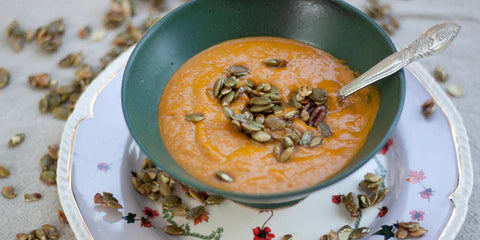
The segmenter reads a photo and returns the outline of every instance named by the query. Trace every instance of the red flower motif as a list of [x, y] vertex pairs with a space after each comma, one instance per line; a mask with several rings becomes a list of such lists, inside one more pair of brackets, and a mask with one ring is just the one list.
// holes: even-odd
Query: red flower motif
[[157, 216], [159, 216], [159, 213], [155, 210], [152, 209], [148, 207], [144, 207], [146, 208], [143, 211], [143, 213], [147, 216], [152, 219]]
[[252, 229], [254, 236], [253, 240], [270, 240], [274, 238], [275, 236], [272, 232], [271, 234], [271, 229], [267, 226], [263, 228], [263, 229], [259, 227]]
[[388, 207], [385, 206], [381, 208], [378, 214], [378, 217], [384, 217], [388, 212]]
[[426, 179], [426, 175], [425, 177], [423, 170], [420, 170], [419, 172], [411, 170], [409, 170], [409, 174], [407, 179], [405, 180], [408, 182], [414, 184], [420, 182], [425, 179]]
[[430, 198], [433, 194], [434, 191], [430, 188], [427, 188], [421, 192], [420, 193], [420, 194], [422, 198], [430, 200]]
[[201, 215], [194, 219], [194, 225], [197, 225], [199, 223], [204, 222], [202, 221], [208, 222], [209, 218], [209, 213], [206, 211], [204, 211]]
[[385, 145], [380, 151], [381, 154], [385, 155], [388, 151], [389, 147], [392, 146], [393, 142], [393, 140], [394, 139], [390, 138]]
[[411, 215], [411, 220], [419, 221], [423, 221], [425, 213], [422, 211], [413, 210], [408, 213]]
[[151, 228], [152, 226], [152, 224], [150, 220], [144, 217], [142, 217], [141, 220], [141, 225], [142, 227]]
[[341, 202], [341, 195], [333, 195], [332, 198], [332, 203], [336, 204], [340, 204]]

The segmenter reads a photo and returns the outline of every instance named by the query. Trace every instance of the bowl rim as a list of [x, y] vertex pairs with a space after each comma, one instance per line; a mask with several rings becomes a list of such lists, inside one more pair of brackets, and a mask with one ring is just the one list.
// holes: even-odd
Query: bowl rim
[[[141, 149], [156, 165], [172, 175], [172, 177], [180, 180], [185, 184], [193, 187], [199, 190], [224, 196], [241, 199], [256, 200], [262, 200], [274, 198], [286, 198], [295, 196], [306, 195], [331, 185], [345, 178], [356, 171], [371, 159], [375, 154], [379, 152], [387, 142], [390, 136], [393, 132], [398, 122], [403, 109], [405, 99], [406, 85], [404, 70], [397, 71], [400, 77], [400, 94], [399, 107], [391, 124], [384, 136], [374, 149], [355, 165], [345, 171], [317, 184], [308, 187], [285, 192], [261, 194], [244, 193], [225, 190], [204, 183], [199, 180], [195, 181], [190, 181], [177, 176], [173, 174], [151, 154], [141, 141], [135, 130], [130, 117], [129, 111], [126, 105], [126, 83], [134, 61], [139, 51], [143, 45], [153, 34], [158, 29], [162, 26], [164, 22], [178, 14], [179, 12], [201, 0], [192, 0], [171, 11], [151, 27], [137, 44], [129, 58], [122, 77], [121, 96], [123, 114], [128, 128], [132, 136]], [[392, 51], [396, 52], [398, 50], [390, 38], [386, 33], [376, 22], [354, 6], [341, 0], [328, 0], [337, 4], [341, 7], [357, 15], [366, 21], [370, 23], [385, 40]], [[205, 185], [211, 189], [203, 189]], [[192, 178], [196, 179], [193, 175]]]

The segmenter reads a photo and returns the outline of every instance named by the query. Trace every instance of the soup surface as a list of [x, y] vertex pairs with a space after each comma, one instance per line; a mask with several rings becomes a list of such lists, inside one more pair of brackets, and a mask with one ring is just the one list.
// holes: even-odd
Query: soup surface
[[[166, 85], [159, 104], [158, 115], [160, 133], [167, 149], [176, 162], [189, 173], [200, 181], [215, 187], [236, 192], [265, 194], [289, 191], [311, 186], [330, 178], [342, 169], [362, 147], [373, 124], [380, 104], [380, 97], [376, 88], [368, 87], [358, 92], [341, 102], [337, 101], [337, 92], [341, 87], [355, 78], [353, 72], [340, 60], [323, 51], [306, 44], [288, 39], [269, 37], [253, 37], [222, 42], [196, 55], [179, 68]], [[278, 141], [258, 143], [232, 125], [225, 117], [221, 101], [213, 96], [213, 89], [216, 81], [224, 74], [224, 69], [234, 64], [246, 66], [250, 71], [246, 77], [255, 84], [268, 83], [279, 89], [282, 102], [288, 103], [289, 97], [303, 85], [326, 90], [328, 94], [328, 114], [324, 121], [332, 129], [332, 136], [325, 138], [320, 146], [311, 148], [297, 146], [294, 155], [286, 162], [278, 162], [272, 152]], [[249, 98], [244, 94], [240, 96], [228, 106], [237, 113], [248, 104]], [[268, 67], [263, 62], [268, 59], [280, 59], [288, 61], [287, 67], [279, 68]], [[299, 119], [294, 119], [294, 127], [303, 132], [309, 129], [319, 132], [316, 128], [309, 126]], [[216, 171], [225, 171], [235, 178], [231, 183], [219, 180], [216, 176]], [[196, 123], [185, 120], [185, 116], [192, 113], [203, 113], [204, 119]]]

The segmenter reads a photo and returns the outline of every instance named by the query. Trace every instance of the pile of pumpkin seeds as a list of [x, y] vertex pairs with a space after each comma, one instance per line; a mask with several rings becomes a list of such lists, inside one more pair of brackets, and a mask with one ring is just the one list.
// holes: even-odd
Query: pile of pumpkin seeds
[[396, 233], [396, 238], [400, 239], [415, 238], [419, 238], [423, 236], [427, 231], [427, 230], [420, 226], [421, 225], [417, 222], [409, 221], [411, 222], [401, 222], [398, 224], [399, 226]]
[[327, 234], [320, 237], [320, 240], [343, 240], [360, 239], [366, 236], [367, 236], [370, 231], [370, 229], [366, 227], [362, 227], [355, 229], [348, 225], [346, 225], [342, 227], [336, 232], [332, 230]]
[[0, 67], [0, 89], [1, 89], [5, 87], [9, 84], [10, 78], [10, 74], [8, 70]]
[[112, 193], [107, 192], [103, 192], [103, 195], [99, 193], [96, 193], [94, 197], [94, 203], [100, 205], [104, 207], [115, 209], [122, 209], [123, 207], [119, 202], [113, 195]]
[[56, 174], [58, 155], [59, 148], [57, 144], [53, 144], [49, 146], [48, 147], [48, 153], [43, 156], [40, 160], [40, 164], [42, 171], [40, 175], [40, 179], [45, 185], [49, 186], [56, 185]]
[[118, 35], [114, 38], [112, 42], [113, 48], [102, 57], [99, 59], [103, 69], [113, 60], [129, 47], [135, 44], [140, 40], [144, 33], [145, 32], [140, 30], [130, 23], [127, 26], [123, 32], [118, 33]]
[[359, 183], [359, 187], [365, 194], [356, 194], [351, 192], [346, 195], [340, 195], [341, 202], [343, 202], [347, 210], [352, 217], [357, 218], [360, 216], [359, 210], [370, 207], [376, 204], [381, 202], [386, 196], [389, 190], [388, 188], [382, 188], [382, 178], [373, 173], [368, 173], [364, 175], [364, 180]]
[[42, 26], [37, 29], [35, 33], [35, 39], [36, 43], [40, 45], [42, 49], [48, 52], [56, 52], [61, 45], [62, 45], [63, 41], [62, 39], [66, 29], [66, 27], [63, 19], [59, 19], [55, 20], [48, 24], [49, 25]]
[[133, 2], [130, 0], [111, 0], [110, 10], [107, 13], [104, 18], [104, 26], [108, 29], [114, 29], [122, 25], [126, 20], [134, 15], [134, 9]]
[[33, 230], [29, 234], [23, 233], [16, 234], [16, 239], [19, 240], [39, 240], [54, 239], [58, 239], [60, 238], [60, 234], [58, 230], [53, 226], [48, 224], [44, 224], [41, 228]]
[[[132, 184], [136, 191], [141, 194], [154, 201], [160, 200], [163, 209], [171, 211], [174, 216], [182, 216], [189, 220], [193, 220], [195, 219], [205, 212], [205, 207], [208, 205], [216, 205], [221, 203], [224, 199], [223, 197], [216, 195], [208, 195], [207, 193], [199, 191], [191, 187], [182, 184], [181, 187], [188, 197], [190, 197], [203, 204], [195, 207], [190, 208], [183, 202], [182, 198], [174, 194], [175, 187], [179, 184], [167, 173], [155, 167], [154, 163], [147, 157], [143, 162], [140, 171], [136, 172], [132, 171]], [[164, 228], [165, 232], [172, 235], [181, 235], [183, 230], [183, 229], [170, 225]]]
[[395, 32], [400, 26], [399, 22], [398, 21], [392, 14], [392, 9], [390, 4], [388, 3], [381, 3], [381, 0], [367, 0], [368, 4], [365, 8], [365, 11], [367, 15], [379, 22], [380, 26], [390, 35], [393, 35]]
[[[296, 145], [307, 147], [317, 147], [322, 143], [323, 137], [330, 137], [332, 133], [330, 127], [323, 122], [328, 112], [328, 95], [326, 91], [320, 88], [312, 88], [308, 86], [301, 86], [289, 99], [289, 104], [282, 103], [279, 89], [267, 83], [255, 84], [246, 77], [250, 71], [248, 67], [241, 65], [232, 65], [224, 70], [224, 74], [215, 82], [213, 89], [213, 97], [220, 99], [226, 119], [238, 130], [242, 131], [255, 141], [261, 143], [279, 141], [274, 150], [274, 155], [278, 162], [286, 162], [292, 157], [296, 150]], [[228, 107], [233, 101], [242, 96], [246, 96], [248, 100], [246, 107], [239, 113]], [[294, 119], [299, 119], [309, 126], [318, 128], [319, 131], [307, 130], [303, 134], [293, 126]], [[282, 68], [287, 66], [287, 60], [269, 59], [262, 62], [268, 67]], [[217, 177], [226, 182], [233, 182], [233, 177], [224, 172], [216, 173]], [[204, 116], [189, 114], [186, 118], [199, 117], [197, 122], [202, 120]]]

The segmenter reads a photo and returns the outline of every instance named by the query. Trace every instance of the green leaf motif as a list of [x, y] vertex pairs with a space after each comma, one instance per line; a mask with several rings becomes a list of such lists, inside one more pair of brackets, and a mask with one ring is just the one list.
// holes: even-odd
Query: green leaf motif
[[373, 235], [380, 235], [384, 236], [384, 240], [387, 240], [395, 236], [394, 231], [393, 233], [394, 227], [393, 225], [381, 225], [382, 229], [374, 233]]
[[204, 235], [199, 233], [191, 232], [191, 228], [189, 224], [190, 223], [180, 225], [174, 220], [174, 216], [171, 212], [171, 211], [163, 209], [162, 214], [162, 218], [170, 224], [181, 228], [186, 232], [182, 235], [184, 236], [188, 236], [200, 239], [207, 240], [221, 240], [223, 229], [222, 227], [217, 228], [217, 230], [212, 232], [210, 235]]
[[134, 223], [135, 221], [136, 214], [130, 213], [129, 212], [127, 216], [123, 216], [122, 219], [127, 221], [127, 224]]

